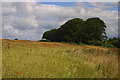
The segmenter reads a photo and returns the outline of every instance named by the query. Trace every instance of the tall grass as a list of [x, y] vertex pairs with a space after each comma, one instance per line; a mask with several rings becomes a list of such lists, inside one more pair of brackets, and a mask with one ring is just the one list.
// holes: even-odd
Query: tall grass
[[0, 40], [0, 79], [2, 79], [2, 40]]
[[61, 43], [42, 42], [30, 41], [24, 41], [16, 40], [18, 41], [12, 40], [3, 40], [2, 51], [3, 49], [3, 67], [3, 73], [2, 77], [5, 78], [117, 78], [118, 76], [118, 64], [117, 53], [117, 49], [113, 48], [107, 48], [92, 46], [84, 45], [78, 46], [80, 45], [76, 45]]

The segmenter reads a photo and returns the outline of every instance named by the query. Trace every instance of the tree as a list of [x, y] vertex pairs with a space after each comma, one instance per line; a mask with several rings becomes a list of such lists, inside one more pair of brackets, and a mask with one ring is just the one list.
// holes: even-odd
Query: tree
[[57, 29], [53, 29], [49, 31], [47, 31], [44, 33], [42, 38], [45, 39], [52, 41], [55, 41], [56, 39], [56, 33]]
[[80, 37], [77, 37], [79, 36], [77, 35], [82, 36], [81, 34], [82, 32], [82, 28], [84, 27], [82, 27], [84, 23], [85, 22], [81, 19], [79, 18], [75, 18], [70, 20], [64, 24], [58, 29], [58, 34], [59, 32], [58, 36], [62, 39], [59, 39], [59, 41], [72, 42], [76, 42], [76, 43], [80, 41]]
[[47, 40], [62, 42], [60, 41], [68, 42], [83, 43], [91, 44], [89, 43], [93, 42], [91, 43], [96, 42], [97, 42], [98, 45], [98, 41], [100, 45], [101, 43], [99, 42], [101, 42], [106, 39], [107, 39], [107, 37], [105, 31], [106, 26], [104, 22], [101, 19], [97, 18], [90, 18], [85, 21], [81, 20], [83, 19], [77, 18], [73, 18], [75, 19], [72, 19], [68, 21], [64, 24], [60, 26], [61, 27], [57, 29], [53, 29], [49, 31], [47, 31], [44, 33], [42, 38], [49, 39]]
[[89, 38], [86, 38], [90, 40], [88, 41], [97, 41], [95, 40], [101, 41], [105, 39], [107, 39], [106, 32], [105, 31], [106, 25], [105, 24], [101, 19], [97, 18], [90, 18], [86, 20], [86, 29], [87, 37]]
[[18, 40], [18, 38], [13, 39], [16, 40]]
[[116, 38], [118, 37], [112, 37], [114, 38], [110, 38], [108, 42], [109, 42], [109, 44], [113, 45], [118, 48], [120, 48], [120, 37]]

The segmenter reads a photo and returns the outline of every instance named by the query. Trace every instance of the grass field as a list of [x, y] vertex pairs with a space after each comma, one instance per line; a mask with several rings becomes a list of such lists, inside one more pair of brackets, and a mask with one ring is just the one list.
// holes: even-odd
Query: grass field
[[3, 64], [2, 67], [3, 72], [2, 77], [5, 78], [117, 78], [118, 76], [118, 62], [117, 49], [113, 48], [108, 48], [92, 46], [84, 45], [77, 45], [61, 43], [43, 42], [32, 41], [16, 40], [9, 40], [6, 39], [2, 40], [2, 60]]

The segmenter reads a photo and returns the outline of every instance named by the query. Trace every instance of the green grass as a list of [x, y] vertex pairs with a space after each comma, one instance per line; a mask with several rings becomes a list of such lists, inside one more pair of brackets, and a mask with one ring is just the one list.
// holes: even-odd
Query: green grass
[[[115, 78], [119, 77], [117, 75], [118, 68], [117, 65], [117, 51], [113, 49], [104, 48], [100, 47], [91, 46], [83, 45], [80, 46], [76, 45], [61, 43], [42, 42], [30, 41], [24, 41], [16, 40], [18, 41], [10, 40], [2, 40], [3, 42], [2, 49], [3, 69], [3, 73], [2, 77], [5, 78]], [[106, 54], [109, 52], [110, 52], [110, 54]]]

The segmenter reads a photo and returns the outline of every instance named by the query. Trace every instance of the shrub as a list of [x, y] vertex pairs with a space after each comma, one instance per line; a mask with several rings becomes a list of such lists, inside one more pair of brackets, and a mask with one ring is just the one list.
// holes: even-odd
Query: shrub
[[89, 41], [90, 46], [91, 45], [95, 45], [100, 46], [104, 43], [101, 41]]
[[13, 39], [16, 40], [18, 40], [18, 38]]
[[67, 43], [77, 45], [77, 43], [73, 42], [65, 42]]
[[102, 46], [110, 48], [117, 48], [113, 45], [108, 43], [104, 43]]

